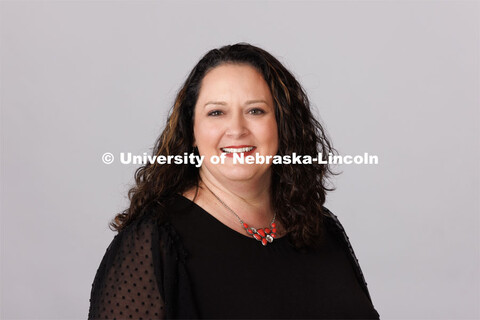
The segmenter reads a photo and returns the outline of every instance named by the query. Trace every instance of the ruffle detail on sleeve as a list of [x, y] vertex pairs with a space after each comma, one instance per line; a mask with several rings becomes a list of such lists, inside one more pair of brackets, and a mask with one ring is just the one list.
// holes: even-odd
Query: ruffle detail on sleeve
[[193, 296], [190, 281], [187, 270], [186, 261], [188, 254], [183, 245], [180, 237], [170, 222], [158, 222], [158, 232], [153, 250], [160, 254], [157, 256], [158, 262], [156, 263], [159, 267], [155, 269], [160, 289], [165, 305], [165, 313], [166, 319], [194, 319], [198, 318], [197, 308]]

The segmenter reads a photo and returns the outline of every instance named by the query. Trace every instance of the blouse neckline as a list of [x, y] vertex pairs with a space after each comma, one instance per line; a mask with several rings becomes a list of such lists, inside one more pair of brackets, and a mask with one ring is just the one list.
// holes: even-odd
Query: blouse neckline
[[[249, 235], [241, 233], [229, 227], [223, 223], [203, 208], [193, 201], [187, 198], [181, 194], [177, 194], [177, 197], [182, 201], [183, 201], [196, 208], [202, 213], [206, 216], [206, 218], [212, 221], [216, 224], [221, 228], [232, 234], [240, 239], [241, 238], [247, 241], [251, 241], [253, 240], [257, 242], [260, 242], [257, 240]], [[284, 241], [288, 239], [287, 235], [283, 235], [283, 236], [275, 238], [273, 242], [275, 242]]]

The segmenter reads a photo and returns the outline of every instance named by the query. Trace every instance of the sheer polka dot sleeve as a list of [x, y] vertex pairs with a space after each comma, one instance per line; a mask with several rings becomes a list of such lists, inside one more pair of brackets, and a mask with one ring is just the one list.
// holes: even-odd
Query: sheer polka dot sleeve
[[158, 267], [160, 256], [151, 248], [156, 248], [157, 238], [157, 232], [156, 225], [153, 220], [144, 219], [132, 224], [115, 236], [105, 254], [99, 267], [92, 286], [88, 319], [165, 319], [163, 299], [161, 293]]

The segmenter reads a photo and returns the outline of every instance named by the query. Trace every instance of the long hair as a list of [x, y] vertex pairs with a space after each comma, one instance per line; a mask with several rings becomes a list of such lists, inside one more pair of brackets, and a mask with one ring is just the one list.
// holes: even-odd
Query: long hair
[[[324, 161], [329, 154], [335, 152], [323, 128], [313, 115], [307, 95], [296, 79], [278, 60], [265, 50], [246, 43], [238, 43], [209, 51], [192, 70], [178, 93], [168, 118], [165, 129], [155, 143], [153, 154], [157, 156], [180, 155], [192, 152], [194, 111], [202, 81], [208, 71], [220, 65], [229, 63], [250, 65], [258, 70], [270, 88], [274, 103], [275, 115], [278, 126], [279, 147], [277, 155], [307, 155], [317, 158], [318, 153], [322, 153]], [[293, 244], [298, 248], [316, 247], [324, 231], [323, 224], [323, 206], [327, 192], [333, 190], [329, 187], [328, 178], [333, 173], [329, 165], [320, 163], [306, 165], [292, 164], [272, 165], [271, 197], [273, 208], [285, 228]], [[114, 218], [110, 224], [113, 230], [120, 231], [147, 211], [155, 206], [165, 206], [174, 195], [198, 185], [200, 171], [192, 164], [157, 164], [146, 163], [135, 171], [135, 186], [128, 191], [130, 206]]]

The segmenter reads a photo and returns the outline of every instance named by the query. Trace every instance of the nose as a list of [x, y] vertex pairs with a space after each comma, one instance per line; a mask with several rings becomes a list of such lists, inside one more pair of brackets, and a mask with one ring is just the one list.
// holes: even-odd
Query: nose
[[233, 138], [239, 138], [245, 136], [248, 132], [247, 126], [246, 124], [246, 120], [242, 113], [238, 112], [240, 113], [236, 113], [232, 114], [227, 124], [227, 126], [226, 135]]

